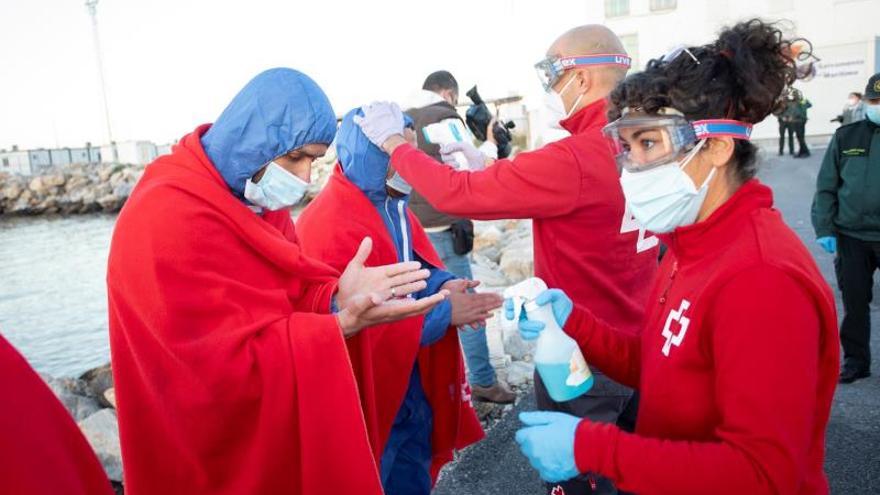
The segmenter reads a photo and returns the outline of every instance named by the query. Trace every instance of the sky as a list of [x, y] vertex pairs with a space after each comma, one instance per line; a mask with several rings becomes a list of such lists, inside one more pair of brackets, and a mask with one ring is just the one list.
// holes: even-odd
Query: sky
[[[602, 21], [603, 2], [596, 0], [448, 0], [441, 2], [390, 0], [233, 1], [217, 0], [100, 0], [97, 9], [113, 138], [117, 141], [144, 139], [161, 144], [174, 141], [200, 124], [214, 120], [240, 88], [261, 70], [282, 66], [299, 69], [312, 77], [326, 91], [338, 115], [373, 99], [403, 100], [420, 88], [425, 76], [438, 68], [451, 71], [459, 81], [462, 94], [475, 83], [485, 99], [519, 93], [535, 104], [542, 91], [533, 67], [557, 36], [575, 25]], [[107, 142], [90, 18], [83, 0], [1, 0], [0, 17], [0, 148], [72, 147]]]

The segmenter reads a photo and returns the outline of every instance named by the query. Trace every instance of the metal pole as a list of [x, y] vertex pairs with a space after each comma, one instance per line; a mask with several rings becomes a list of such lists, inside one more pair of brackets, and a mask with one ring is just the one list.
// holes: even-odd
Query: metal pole
[[85, 4], [87, 7], [92, 21], [94, 45], [103, 102], [103, 107], [105, 116], [107, 131], [108, 144], [112, 144], [113, 140], [111, 126], [108, 101], [107, 98], [102, 56], [98, 28], [96, 13], [96, 6], [99, 0], [87, 0]]

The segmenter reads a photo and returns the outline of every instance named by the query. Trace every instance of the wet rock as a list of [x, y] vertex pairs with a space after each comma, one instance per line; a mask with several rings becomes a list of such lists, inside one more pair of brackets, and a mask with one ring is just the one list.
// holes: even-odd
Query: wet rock
[[80, 375], [79, 379], [84, 385], [85, 392], [92, 397], [104, 397], [104, 393], [109, 389], [113, 388], [114, 385], [111, 366], [108, 362], [107, 364], [89, 370]]
[[103, 467], [109, 479], [115, 481], [122, 482], [122, 467], [117, 418], [114, 409], [102, 409], [78, 423], [81, 430], [95, 452]]

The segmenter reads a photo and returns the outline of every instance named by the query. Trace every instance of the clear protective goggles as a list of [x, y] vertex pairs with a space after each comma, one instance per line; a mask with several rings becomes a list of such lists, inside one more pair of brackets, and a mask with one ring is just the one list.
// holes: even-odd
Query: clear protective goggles
[[701, 140], [713, 137], [731, 137], [735, 139], [749, 139], [752, 125], [735, 120], [719, 119], [689, 121], [677, 110], [662, 107], [657, 114], [640, 114], [629, 112], [626, 108], [622, 117], [604, 127], [602, 132], [609, 140], [618, 168], [633, 172], [645, 171], [677, 160], [689, 151]]
[[631, 66], [631, 58], [624, 54], [599, 54], [597, 55], [576, 56], [568, 57], [553, 57], [547, 58], [539, 62], [534, 66], [540, 81], [545, 91], [550, 90], [560, 79], [565, 71], [576, 67], [602, 65], [616, 65], [628, 68]]

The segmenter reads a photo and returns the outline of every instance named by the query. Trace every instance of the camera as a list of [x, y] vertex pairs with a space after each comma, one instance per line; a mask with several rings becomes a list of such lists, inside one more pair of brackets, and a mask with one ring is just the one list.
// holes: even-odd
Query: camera
[[[473, 103], [466, 112], [466, 122], [468, 127], [477, 139], [481, 141], [487, 141], [488, 127], [493, 118], [493, 116], [486, 104], [479, 94], [476, 85], [465, 94], [471, 99]], [[512, 138], [510, 130], [515, 128], [515, 124], [512, 120], [505, 123], [496, 121], [492, 129], [492, 134], [497, 145], [499, 159], [505, 158], [509, 156], [512, 150], [511, 142]]]

